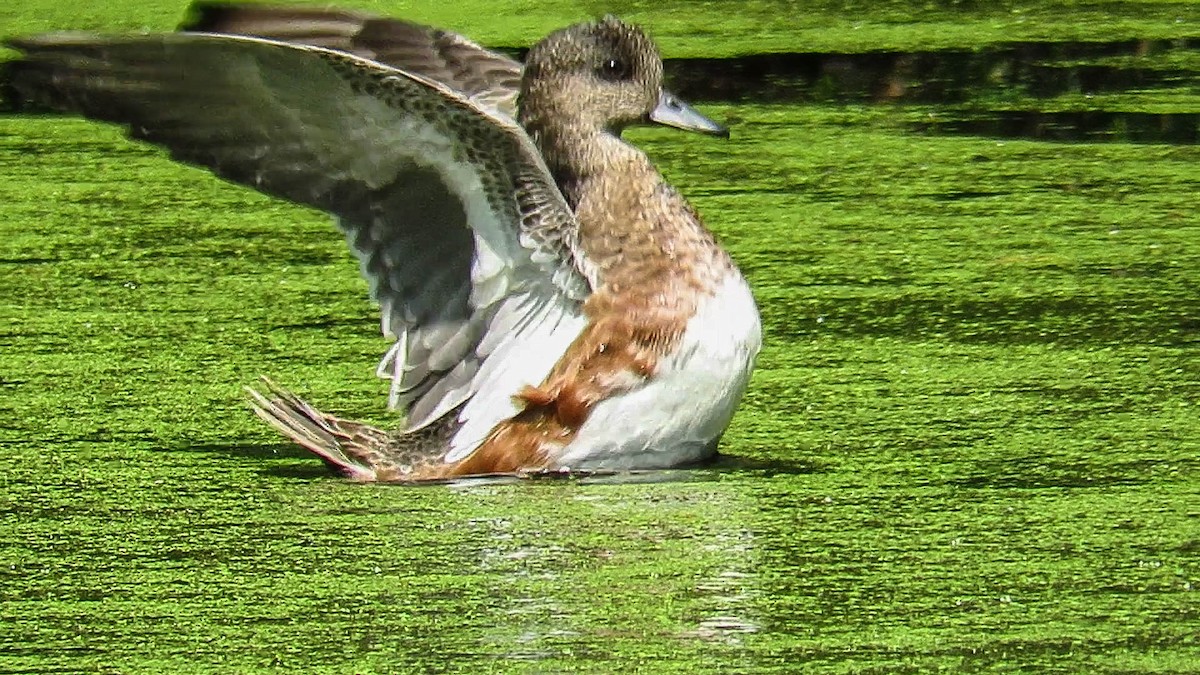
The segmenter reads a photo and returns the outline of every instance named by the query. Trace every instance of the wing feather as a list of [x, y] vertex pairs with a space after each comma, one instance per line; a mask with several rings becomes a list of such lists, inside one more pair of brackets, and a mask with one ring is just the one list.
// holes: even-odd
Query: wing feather
[[[107, 38], [61, 33], [10, 42], [25, 55], [10, 66], [11, 84], [23, 98], [125, 125], [131, 136], [160, 144], [179, 160], [203, 166], [228, 179], [335, 215], [382, 309], [381, 327], [396, 340], [377, 370], [392, 380], [389, 403], [409, 409], [408, 430], [416, 430], [461, 405], [460, 419], [474, 434], [515, 412], [511, 397], [522, 385], [539, 382], [582, 325], [579, 304], [591, 291], [591, 275], [577, 254], [577, 224], [532, 142], [512, 119], [433, 80], [340, 52], [255, 38], [192, 33]], [[459, 455], [473, 447], [466, 440], [454, 442]]]
[[191, 16], [179, 28], [184, 31], [221, 33], [252, 36], [343, 51], [434, 80], [465, 95], [478, 103], [491, 106], [514, 118], [523, 67], [519, 62], [501, 53], [487, 49], [459, 34], [415, 23], [357, 12], [325, 8], [200, 2], [190, 8]]

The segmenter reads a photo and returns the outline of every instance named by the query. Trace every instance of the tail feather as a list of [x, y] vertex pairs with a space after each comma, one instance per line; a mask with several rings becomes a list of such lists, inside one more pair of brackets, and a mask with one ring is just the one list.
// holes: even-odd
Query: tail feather
[[370, 458], [388, 443], [388, 433], [365, 424], [344, 420], [321, 412], [264, 376], [262, 382], [269, 397], [251, 387], [245, 387], [251, 398], [251, 406], [256, 414], [287, 437], [315, 454], [332, 467], [353, 480], [367, 482], [379, 479], [375, 467], [356, 460], [352, 456]]
[[412, 482], [439, 481], [467, 476], [512, 475], [525, 473], [521, 467], [514, 468], [503, 453], [497, 457], [490, 455], [474, 456], [452, 463], [445, 462], [450, 440], [460, 427], [457, 410], [452, 411], [436, 423], [417, 431], [392, 434], [367, 424], [343, 419], [320, 411], [264, 376], [261, 390], [246, 386], [254, 412], [286, 437], [313, 453], [333, 469], [358, 482]]

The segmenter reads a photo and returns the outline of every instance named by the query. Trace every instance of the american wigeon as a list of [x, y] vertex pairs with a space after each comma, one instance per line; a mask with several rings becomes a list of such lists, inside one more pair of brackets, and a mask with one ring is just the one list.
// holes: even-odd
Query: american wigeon
[[[11, 66], [12, 86], [27, 99], [126, 125], [131, 136], [166, 146], [174, 157], [275, 196], [324, 209], [337, 218], [381, 307], [383, 333], [394, 341], [377, 370], [391, 382], [390, 405], [407, 413], [401, 430], [389, 432], [322, 413], [276, 385], [252, 394], [256, 413], [351, 478], [367, 481], [420, 480], [506, 472], [666, 468], [711, 457], [745, 389], [760, 342], [759, 315], [744, 277], [680, 194], [666, 183], [644, 154], [619, 136], [626, 126], [651, 121], [714, 134], [724, 130], [662, 89], [662, 59], [644, 32], [612, 17], [559, 30], [532, 47], [523, 66], [454, 34], [383, 19], [375, 28], [410, 37], [355, 47], [364, 17], [342, 13], [342, 28], [360, 27], [323, 48], [258, 37], [189, 32], [121, 37], [53, 34], [8, 42], [24, 55]], [[317, 43], [302, 27], [286, 35], [284, 9], [261, 7], [268, 37]], [[239, 10], [202, 10], [196, 24], [209, 30], [255, 32], [235, 23]], [[513, 118], [511, 86], [519, 74], [519, 93]]]

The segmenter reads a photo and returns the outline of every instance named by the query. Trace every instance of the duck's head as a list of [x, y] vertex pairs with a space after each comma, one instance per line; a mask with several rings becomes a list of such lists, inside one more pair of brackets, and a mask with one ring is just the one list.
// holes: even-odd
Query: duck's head
[[662, 60], [655, 45], [641, 29], [610, 16], [596, 22], [579, 24], [552, 33], [531, 49], [525, 61], [519, 104], [521, 122], [532, 131], [548, 132], [557, 127], [572, 127], [581, 132], [606, 131], [618, 135], [630, 124], [654, 123], [726, 137], [728, 131], [662, 88], [663, 70]]

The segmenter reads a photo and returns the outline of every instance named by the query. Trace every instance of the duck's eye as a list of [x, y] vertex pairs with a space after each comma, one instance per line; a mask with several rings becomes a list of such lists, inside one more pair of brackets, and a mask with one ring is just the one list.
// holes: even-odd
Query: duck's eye
[[617, 59], [607, 59], [602, 61], [598, 69], [597, 73], [601, 79], [608, 81], [613, 82], [629, 79], [631, 74], [631, 70], [629, 66], [625, 61]]

